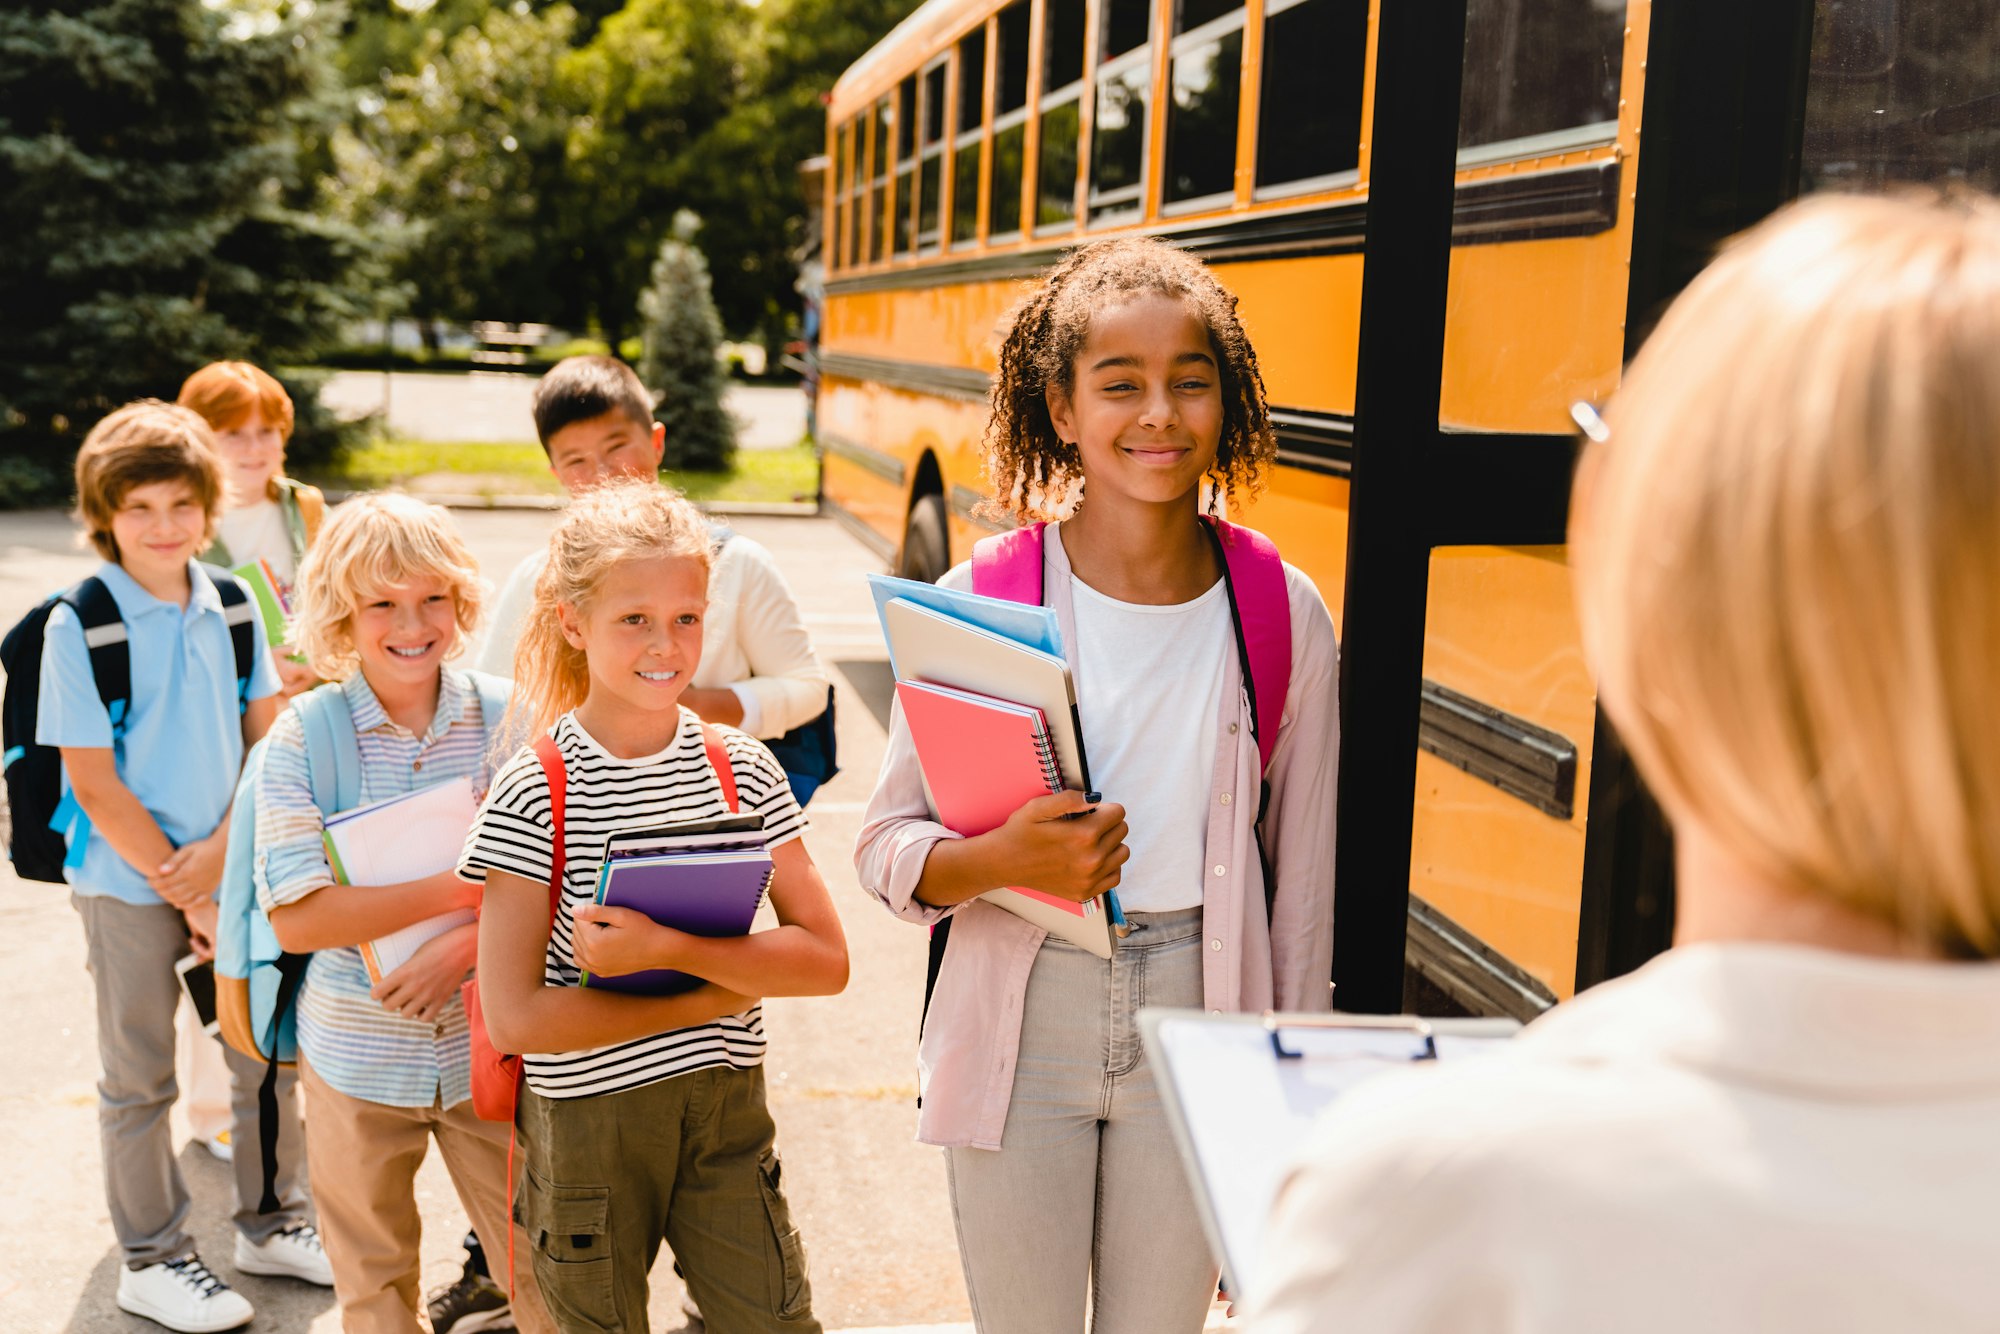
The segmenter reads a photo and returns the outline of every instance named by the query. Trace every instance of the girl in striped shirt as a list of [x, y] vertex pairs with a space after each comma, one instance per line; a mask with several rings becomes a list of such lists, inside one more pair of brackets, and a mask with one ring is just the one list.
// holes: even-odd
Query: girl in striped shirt
[[[801, 1242], [789, 1218], [764, 1090], [760, 996], [834, 994], [846, 985], [844, 934], [822, 878], [800, 840], [806, 823], [778, 765], [762, 744], [738, 730], [718, 727], [744, 815], [760, 815], [775, 868], [769, 897], [780, 925], [733, 939], [690, 937], [631, 911], [592, 904], [608, 832], [724, 816], [729, 810], [697, 716], [679, 703], [699, 664], [710, 555], [707, 526], [690, 503], [650, 481], [612, 484], [578, 498], [556, 530], [516, 654], [513, 710], [554, 738], [564, 769], [562, 896], [552, 922], [549, 893], [556, 827], [547, 772], [531, 748], [503, 767], [468, 840], [460, 874], [486, 885], [480, 928], [479, 988], [489, 1034], [500, 1051], [527, 1053], [518, 1121], [526, 1165], [520, 1205], [543, 1295], [565, 1330], [647, 1330], [647, 1275], [663, 1240], [672, 1246], [708, 1328], [718, 1334], [775, 1330], [816, 1332]], [[582, 971], [613, 976], [665, 967], [708, 979], [699, 989], [673, 996], [638, 996], [578, 987]]]

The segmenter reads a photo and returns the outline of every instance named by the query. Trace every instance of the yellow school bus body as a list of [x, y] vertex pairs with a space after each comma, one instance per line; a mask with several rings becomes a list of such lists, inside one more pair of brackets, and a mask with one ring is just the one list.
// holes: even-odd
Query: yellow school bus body
[[[862, 190], [872, 172], [870, 116], [906, 80], [982, 26], [994, 50], [1001, 8], [986, 0], [933, 0], [860, 62], [836, 88], [829, 114], [828, 250], [833, 256], [824, 317], [819, 421], [829, 507], [887, 559], [909, 567], [913, 510], [934, 495], [950, 512], [948, 561], [962, 560], [989, 527], [972, 510], [987, 489], [979, 454], [987, 413], [981, 386], [996, 366], [997, 329], [1053, 246], [1131, 230], [1192, 239], [1239, 301], [1274, 410], [1304, 433], [1353, 415], [1363, 261], [1360, 251], [1285, 254], [1284, 244], [1212, 242], [1223, 228], [1282, 237], [1290, 224], [1365, 206], [1376, 5], [1369, 10], [1358, 160], [1350, 178], [1316, 192], [1263, 198], [1244, 159], [1256, 141], [1263, 4], [1252, 0], [1244, 18], [1238, 164], [1233, 194], [1202, 211], [1174, 213], [1159, 201], [1165, 114], [1148, 118], [1149, 183], [1143, 209], [1127, 226], [1076, 226], [989, 244], [997, 67], [985, 86], [976, 227], [964, 244], [951, 241], [951, 171], [945, 169], [936, 251], [869, 260], [877, 218]], [[1444, 987], [1458, 1006], [1520, 1013], [1574, 991], [1596, 694], [1581, 657], [1563, 548], [1439, 548], [1431, 561], [1424, 669], [1427, 685], [1569, 742], [1574, 752], [1568, 809], [1557, 815], [1428, 750], [1418, 758], [1410, 891], [1429, 911], [1476, 940], [1518, 994]], [[1568, 430], [1568, 405], [1609, 395], [1622, 363], [1648, 0], [1626, 7], [1618, 116], [1595, 140], [1461, 166], [1458, 239], [1452, 254], [1441, 415], [1446, 428], [1545, 433]], [[1317, 583], [1338, 623], [1345, 573], [1349, 481], [1324, 452], [1286, 448], [1260, 496], [1238, 502], [1232, 516], [1265, 532]], [[1589, 187], [1592, 217], [1516, 238], [1507, 227], [1551, 183], [1574, 196], [1551, 207], [1580, 209], [1577, 181]], [[1034, 163], [1044, 7], [1054, 0], [1032, 0], [1027, 162]], [[1166, 106], [1168, 60], [1154, 56], [1152, 108]], [[1152, 43], [1173, 21], [1173, 5], [1157, 0]], [[1087, 140], [1092, 75], [1087, 68], [1079, 101]], [[956, 105], [959, 60], [952, 59], [943, 85]], [[1093, 51], [1106, 7], [1089, 7]], [[1024, 172], [1024, 217], [1033, 200], [1032, 171]], [[1481, 217], [1476, 203], [1491, 198], [1497, 220]]]

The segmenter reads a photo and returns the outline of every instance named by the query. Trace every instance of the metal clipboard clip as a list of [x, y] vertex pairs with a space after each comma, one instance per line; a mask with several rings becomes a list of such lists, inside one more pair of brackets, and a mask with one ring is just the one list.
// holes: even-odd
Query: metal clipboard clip
[[[1276, 1012], [1266, 1011], [1261, 1018], [1275, 1057], [1282, 1061], [1315, 1060], [1304, 1052], [1285, 1047], [1282, 1034], [1284, 1030], [1368, 1031], [1406, 1033], [1418, 1040], [1419, 1050], [1409, 1058], [1413, 1061], [1436, 1060], [1438, 1055], [1433, 1031], [1428, 1023], [1419, 1018], [1404, 1016], [1341, 1015], [1302, 1017], [1293, 1015], [1282, 1022]], [[1361, 1057], [1364, 1053], [1352, 1053], [1352, 1057]]]

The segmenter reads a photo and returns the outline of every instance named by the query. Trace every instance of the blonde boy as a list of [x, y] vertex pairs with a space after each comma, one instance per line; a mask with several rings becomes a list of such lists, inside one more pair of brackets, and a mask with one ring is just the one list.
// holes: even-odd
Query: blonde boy
[[[191, 411], [151, 400], [121, 407], [90, 432], [76, 458], [77, 520], [105, 563], [95, 572], [117, 605], [131, 661], [131, 697], [117, 719], [98, 695], [81, 623], [72, 608], [60, 604], [48, 619], [41, 666], [37, 742], [60, 749], [66, 786], [81, 816], [68, 829], [72, 901], [83, 922], [97, 1001], [100, 1121], [109, 1211], [125, 1263], [117, 1289], [118, 1306], [178, 1331], [224, 1329], [252, 1318], [251, 1305], [202, 1265], [186, 1225], [191, 1202], [173, 1155], [167, 1116], [177, 1094], [174, 1071], [175, 962], [190, 951], [210, 949], [232, 797], [245, 752], [272, 724], [279, 684], [267, 655], [257, 653], [241, 694], [222, 594], [195, 557], [212, 539], [222, 489], [208, 426]], [[325, 1263], [293, 1171], [299, 1128], [291, 1119], [280, 1130], [279, 1212], [258, 1215], [261, 1168], [246, 1155], [237, 1177], [237, 1268], [326, 1282]], [[255, 1141], [255, 1068], [232, 1069], [239, 1123]]]
[[[298, 1006], [299, 1071], [312, 1133], [307, 1147], [344, 1327], [351, 1334], [418, 1334], [420, 1220], [414, 1195], [414, 1173], [434, 1138], [465, 1208], [482, 1235], [506, 1236], [510, 1128], [478, 1119], [471, 1105], [468, 1024], [458, 991], [475, 963], [476, 929], [469, 923], [433, 938], [377, 984], [363, 961], [360, 944], [478, 902], [479, 892], [447, 870], [388, 886], [338, 884], [323, 848], [325, 813], [315, 804], [300, 709], [342, 704], [357, 736], [361, 804], [380, 802], [461, 778], [482, 794], [493, 776], [489, 729], [505, 706], [507, 683], [449, 667], [482, 611], [483, 591], [473, 559], [443, 510], [406, 497], [374, 494], [349, 501], [333, 514], [300, 569], [294, 629], [315, 673], [335, 683], [296, 704], [273, 725], [257, 782], [256, 889], [279, 942], [289, 951], [313, 953]], [[531, 1272], [518, 1272], [513, 1317], [524, 1334], [551, 1329]]]

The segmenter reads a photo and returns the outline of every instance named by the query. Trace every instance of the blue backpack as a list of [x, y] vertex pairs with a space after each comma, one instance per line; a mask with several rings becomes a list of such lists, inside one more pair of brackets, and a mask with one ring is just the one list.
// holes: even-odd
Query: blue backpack
[[[277, 1069], [297, 1061], [296, 1003], [310, 955], [284, 951], [256, 897], [256, 788], [267, 744], [262, 740], [249, 752], [232, 806], [229, 838], [220, 888], [214, 964], [218, 1021], [223, 1040], [236, 1051], [268, 1065], [259, 1093], [260, 1143], [265, 1184], [259, 1212], [275, 1212]], [[352, 714], [341, 684], [330, 684], [295, 698], [291, 706], [301, 721], [314, 802], [327, 817], [361, 805], [361, 756]], [[491, 738], [505, 710], [510, 683], [478, 673], [469, 673], [480, 702], [483, 726]]]

